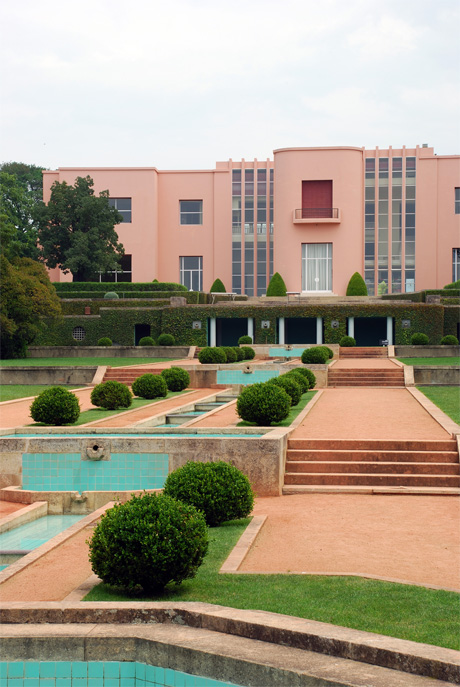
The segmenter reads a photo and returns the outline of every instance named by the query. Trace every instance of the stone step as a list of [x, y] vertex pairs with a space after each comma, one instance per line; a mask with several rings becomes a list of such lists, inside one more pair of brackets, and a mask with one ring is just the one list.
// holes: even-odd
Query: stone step
[[455, 451], [394, 451], [342, 450], [338, 449], [334, 450], [312, 450], [289, 449], [287, 453], [287, 461], [296, 462], [316, 461], [321, 462], [329, 461], [380, 462], [388, 463], [393, 462], [444, 463], [458, 463], [458, 453]]
[[337, 461], [321, 462], [311, 461], [307, 462], [293, 461], [286, 462], [286, 474], [293, 473], [309, 476], [313, 474], [324, 473], [345, 474], [349, 473], [354, 474], [370, 474], [403, 475], [407, 474], [414, 475], [460, 475], [460, 467], [458, 463], [414, 462], [373, 462], [363, 461], [357, 462]]
[[385, 486], [401, 486], [449, 488], [460, 488], [460, 476], [434, 474], [432, 475], [408, 475], [386, 474], [361, 474], [325, 473], [310, 474], [294, 473], [285, 473], [285, 485], [329, 485], [370, 486], [374, 487]]
[[404, 377], [404, 373], [402, 369], [389, 370], [374, 368], [376, 369], [371, 369], [339, 369], [338, 370], [332, 369], [328, 370], [329, 376], [340, 377], [367, 377], [371, 376], [388, 377]]
[[439, 487], [384, 485], [378, 486], [368, 485], [284, 485], [282, 491], [283, 496], [284, 495], [318, 493], [363, 494], [395, 494], [442, 495], [451, 495], [460, 496], [460, 488], [450, 487]]
[[358, 386], [363, 387], [386, 387], [403, 388], [404, 386], [403, 382], [399, 380], [378, 380], [370, 379], [368, 380], [353, 380], [345, 381], [347, 380], [327, 382], [329, 387], [354, 387]]
[[399, 440], [361, 439], [343, 439], [311, 438], [297, 438], [288, 440], [288, 449], [296, 449], [349, 450], [390, 451], [394, 450], [399, 451], [453, 451], [457, 452], [457, 443], [455, 439]]

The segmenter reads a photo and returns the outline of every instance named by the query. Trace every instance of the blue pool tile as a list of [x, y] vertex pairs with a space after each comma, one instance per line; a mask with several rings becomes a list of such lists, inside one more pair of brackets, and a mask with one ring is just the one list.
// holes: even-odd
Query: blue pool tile
[[0, 662], [0, 678], [6, 678], [7, 676], [8, 668], [8, 664], [9, 663], [1, 661], [3, 662]]
[[39, 677], [39, 664], [34, 662], [26, 662], [25, 665], [25, 677]]
[[72, 663], [63, 661], [61, 662], [57, 662], [56, 665], [56, 674], [55, 672], [56, 677], [61, 677], [70, 678], [72, 673], [71, 674], [72, 668]]
[[101, 687], [103, 684], [101, 677], [88, 677], [87, 680], [87, 686], [90, 687]]
[[134, 679], [136, 672], [135, 667], [135, 663], [133, 662], [120, 662], [120, 676], [123, 677], [133, 677]]
[[40, 687], [40, 678], [38, 677], [28, 677], [24, 678], [23, 683], [24, 687]]
[[[72, 681], [70, 677], [57, 677], [56, 680], [56, 687], [71, 687], [72, 685]], [[100, 685], [96, 686], [99, 687], [99, 686]]]
[[113, 662], [104, 662], [104, 679], [109, 678], [118, 678], [120, 673], [120, 667], [119, 662]]
[[22, 662], [10, 662], [8, 668], [8, 678], [12, 677], [17, 678], [24, 677], [24, 663]]
[[39, 673], [41, 678], [54, 678], [56, 673], [56, 662], [40, 662]]
[[119, 683], [120, 687], [137, 687], [139, 686], [139, 682], [138, 680], [137, 682], [135, 677], [121, 677]]
[[[104, 680], [103, 687], [120, 687], [120, 681], [118, 677], [114, 678], [116, 677], [110, 678], [104, 677]], [[72, 687], [74, 687], [73, 684]]]
[[186, 687], [186, 676], [183, 672], [179, 671], [176, 671], [175, 676], [175, 684], [174, 682], [175, 687]]
[[103, 676], [103, 663], [101, 662], [88, 662], [88, 677], [97, 678], [102, 678]]
[[82, 662], [78, 661], [79, 662], [73, 662], [71, 666], [71, 674], [72, 678], [86, 678], [88, 674], [88, 667], [86, 662]]
[[40, 677], [40, 687], [55, 687], [56, 681], [54, 677]]

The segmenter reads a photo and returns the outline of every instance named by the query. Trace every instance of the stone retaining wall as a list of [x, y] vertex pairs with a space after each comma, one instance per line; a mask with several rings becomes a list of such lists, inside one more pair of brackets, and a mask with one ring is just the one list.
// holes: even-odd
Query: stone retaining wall
[[28, 357], [32, 358], [87, 357], [115, 357], [138, 358], [146, 357], [161, 358], [187, 358], [191, 348], [187, 346], [113, 346], [109, 347], [97, 346], [30, 346], [28, 349]]

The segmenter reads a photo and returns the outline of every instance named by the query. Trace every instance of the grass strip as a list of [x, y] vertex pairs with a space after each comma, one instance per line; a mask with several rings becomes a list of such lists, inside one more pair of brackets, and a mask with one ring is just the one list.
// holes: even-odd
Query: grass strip
[[[195, 578], [184, 582], [179, 586], [168, 586], [161, 597], [137, 597], [143, 601], [198, 601], [242, 609], [256, 609], [316, 620], [356, 629], [454, 649], [460, 649], [460, 595], [455, 593], [402, 584], [396, 584], [350, 576], [341, 577], [298, 575], [218, 574], [218, 570], [243, 532], [249, 520], [227, 522], [222, 527], [209, 529], [210, 544], [208, 553]], [[90, 591], [83, 601], [133, 601], [135, 597], [126, 595], [102, 583]]]
[[[295, 406], [291, 406], [289, 414], [284, 420], [278, 423], [273, 423], [269, 426], [274, 427], [286, 427], [291, 425], [294, 420], [306, 406], [317, 392], [318, 391], [309, 391], [302, 396], [300, 402]], [[241, 420], [237, 425], [239, 427], [250, 427], [259, 426], [254, 422], [250, 422]]]
[[[134, 397], [131, 406], [128, 408], [121, 408], [114, 410], [108, 410], [101, 408], [96, 408], [81, 412], [78, 420], [71, 425], [64, 425], [67, 426], [76, 427], [97, 420], [101, 420], [128, 411], [134, 410], [145, 406], [154, 404], [184, 393], [191, 390], [187, 389], [179, 392], [171, 392], [170, 390], [165, 398], [149, 399]], [[32, 423], [32, 426], [48, 426], [41, 423]], [[172, 409], [167, 412], [173, 412]]]
[[455, 422], [460, 425], [460, 390], [455, 386], [418, 386], [417, 388], [430, 400]]
[[178, 359], [176, 358], [154, 358], [148, 357], [136, 358], [114, 357], [106, 356], [108, 357], [66, 357], [58, 358], [54, 357], [48, 358], [38, 358], [10, 359], [0, 360], [0, 367], [31, 367], [36, 366], [41, 367], [72, 366], [70, 367], [83, 366], [107, 366], [116, 367], [138, 365], [143, 365], [151, 363], [166, 362]]
[[398, 360], [404, 364], [411, 366], [430, 365], [439, 365], [456, 366], [460, 365], [460, 357], [422, 357], [418, 358], [398, 358]]
[[[11, 385], [0, 385], [0, 401], [7, 401], [35, 396], [36, 396], [46, 389], [50, 388], [51, 385], [44, 385], [40, 384], [32, 385], [19, 385], [13, 384]], [[79, 386], [70, 386], [62, 384], [58, 384], [69, 390], [80, 388]]]

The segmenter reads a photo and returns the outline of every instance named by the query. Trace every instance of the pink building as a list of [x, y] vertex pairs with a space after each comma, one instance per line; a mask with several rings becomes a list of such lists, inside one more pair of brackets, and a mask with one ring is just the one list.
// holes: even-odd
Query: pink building
[[[169, 281], [182, 283], [194, 290], [208, 290], [216, 277], [223, 281], [228, 291], [263, 296], [274, 270], [284, 278], [288, 291], [344, 295], [350, 277], [356, 270], [364, 276], [370, 295], [379, 292], [398, 293], [440, 287], [460, 277], [460, 156], [438, 156], [428, 147], [368, 150], [352, 147], [275, 149], [273, 160], [218, 162], [214, 170], [163, 171], [153, 168], [62, 168], [44, 173], [44, 198], [47, 202], [53, 181], [74, 183], [76, 176], [92, 176], [96, 192], [108, 189], [112, 201], [125, 219], [116, 229], [126, 252], [119, 273], [99, 276], [102, 281]], [[52, 269], [51, 278], [57, 282], [72, 278]]]

